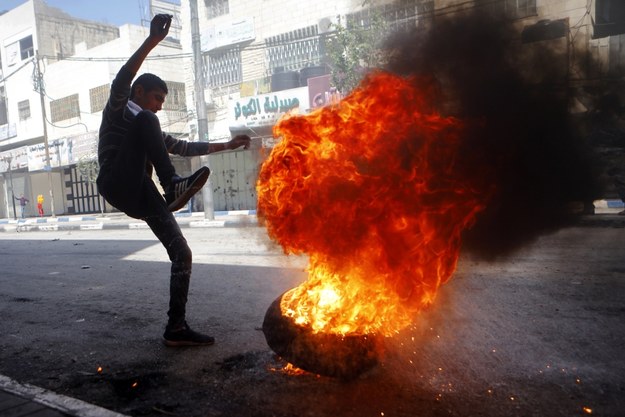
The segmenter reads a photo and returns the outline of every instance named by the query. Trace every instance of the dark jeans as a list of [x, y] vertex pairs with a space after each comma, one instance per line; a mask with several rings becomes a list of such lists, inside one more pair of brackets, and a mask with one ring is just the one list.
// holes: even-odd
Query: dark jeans
[[97, 181], [98, 187], [100, 192], [110, 204], [132, 217], [139, 218], [160, 214], [160, 210], [155, 210], [156, 200], [161, 200], [159, 193], [152, 180], [148, 167], [150, 162], [155, 169], [161, 185], [166, 186], [176, 173], [165, 145], [159, 121], [155, 114], [149, 111], [141, 111], [136, 116], [118, 150], [114, 156], [107, 156], [106, 160], [100, 162], [100, 170]]
[[150, 112], [142, 111], [136, 117], [119, 151], [109, 159], [101, 162], [97, 183], [99, 191], [110, 204], [130, 216], [144, 220], [165, 248], [172, 263], [170, 286], [169, 319], [168, 328], [181, 327], [185, 320], [185, 311], [192, 267], [192, 253], [173, 214], [168, 209], [167, 204], [146, 169], [148, 162], [152, 162], [161, 183], [167, 183], [175, 173], [165, 146], [157, 116]]
[[173, 214], [167, 210], [165, 205], [166, 212], [161, 215], [146, 217], [144, 219], [158, 239], [159, 239], [167, 251], [171, 262], [170, 295], [168, 318], [169, 316], [168, 327], [173, 329], [181, 327], [185, 321], [187, 299], [192, 268], [192, 253], [187, 243]]

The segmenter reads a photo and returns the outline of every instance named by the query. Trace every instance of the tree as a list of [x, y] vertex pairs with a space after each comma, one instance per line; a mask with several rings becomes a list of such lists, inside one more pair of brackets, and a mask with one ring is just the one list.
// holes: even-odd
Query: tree
[[[379, 67], [385, 62], [385, 55], [382, 44], [388, 32], [388, 25], [377, 8], [369, 7], [357, 15], [362, 18], [347, 19], [343, 24], [340, 17], [338, 22], [331, 25], [335, 32], [327, 39], [326, 52], [331, 70], [333, 84], [342, 94], [346, 94], [356, 87], [362, 79], [371, 69]], [[363, 5], [370, 3], [368, 0]]]
[[[81, 176], [84, 181], [90, 184], [95, 184], [98, 176], [99, 170], [99, 165], [97, 159], [94, 155], [86, 155], [79, 159], [76, 164], [76, 168], [78, 172]], [[100, 208], [101, 213], [103, 214], [105, 205], [104, 199], [100, 196], [101, 201]]]
[[77, 162], [76, 167], [82, 178], [86, 182], [93, 184], [96, 182], [99, 170], [99, 166], [97, 160], [92, 157], [81, 157]]

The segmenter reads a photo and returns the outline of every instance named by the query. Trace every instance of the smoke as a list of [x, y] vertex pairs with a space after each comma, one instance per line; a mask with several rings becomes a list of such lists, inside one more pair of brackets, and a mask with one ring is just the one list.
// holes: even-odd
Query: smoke
[[552, 47], [559, 42], [544, 41], [522, 44], [518, 29], [508, 20], [487, 14], [481, 13], [435, 18], [426, 28], [395, 35], [387, 40], [391, 54], [385, 70], [403, 76], [413, 76], [421, 82], [426, 78], [437, 90], [438, 101], [432, 103], [442, 115], [458, 117], [465, 126], [460, 159], [455, 167], [477, 187], [493, 193], [487, 208], [479, 214], [475, 223], [463, 236], [463, 249], [487, 259], [492, 259], [505, 255], [545, 234], [571, 224], [575, 219], [570, 203], [591, 202], [601, 195], [592, 150], [582, 136], [569, 112], [570, 92], [566, 84], [566, 53]]

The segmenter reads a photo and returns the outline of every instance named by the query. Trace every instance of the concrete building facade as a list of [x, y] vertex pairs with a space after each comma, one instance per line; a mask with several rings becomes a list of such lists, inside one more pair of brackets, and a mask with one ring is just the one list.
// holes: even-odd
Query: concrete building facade
[[[519, 31], [519, 41], [529, 45], [534, 42], [548, 42], [559, 52], [562, 81], [570, 87], [582, 89], [603, 83], [610, 78], [622, 79], [625, 54], [625, 3], [618, 0], [477, 0], [473, 1], [445, 0], [377, 0], [366, 2], [355, 0], [302, 2], [294, 0], [196, 0], [202, 44], [205, 95], [207, 104], [209, 131], [213, 139], [227, 138], [238, 132], [246, 132], [261, 142], [260, 147], [269, 150], [273, 139], [271, 129], [280, 112], [266, 111], [263, 103], [299, 101], [299, 112], [305, 113], [314, 106], [313, 99], [330, 87], [328, 75], [333, 69], [325, 50], [326, 39], [334, 34], [334, 23], [352, 21], [366, 22], [370, 9], [375, 9], [391, 26], [404, 27], [426, 24], [439, 16], [447, 16], [472, 10], [503, 12], [514, 21]], [[197, 79], [193, 73], [193, 65], [189, 62], [186, 83], [189, 108], [194, 108], [194, 87]], [[193, 39], [190, 25], [183, 25], [181, 35], [183, 50], [191, 56]], [[585, 93], [574, 103], [577, 111], [591, 111], [593, 106], [592, 97]], [[181, 16], [184, 23], [191, 20], [190, 0], [182, 1]], [[227, 182], [214, 187], [218, 201], [220, 194], [228, 195], [233, 188]], [[226, 170], [233, 162], [221, 161], [218, 167]]]
[[[150, 28], [131, 25], [117, 27], [73, 18], [59, 10], [49, 7], [41, 0], [31, 0], [0, 16], [0, 45], [2, 61], [0, 80], [1, 103], [0, 116], [0, 217], [16, 217], [15, 198], [23, 195], [30, 201], [28, 214], [35, 215], [35, 202], [38, 195], [44, 195], [44, 214], [49, 215], [98, 212], [109, 209], [98, 195], [93, 181], [98, 131], [102, 112], [110, 90], [110, 83], [121, 66], [146, 38]], [[158, 45], [140, 71], [158, 73], [168, 84], [170, 93], [163, 110], [159, 115], [163, 128], [175, 136], [186, 135], [188, 117], [186, 105], [183, 71], [180, 71], [180, 40], [170, 37]]]
[[[625, 70], [625, 3], [620, 0], [399, 0], [320, 0], [313, 2], [290, 0], [197, 0], [202, 76], [195, 76], [191, 0], [181, 0], [178, 7], [161, 0], [152, 0], [152, 14], [172, 9], [175, 14], [172, 40], [159, 45], [141, 70], [157, 73], [171, 85], [168, 100], [171, 106], [160, 114], [164, 130], [194, 140], [226, 141], [238, 133], [248, 133], [255, 139], [252, 152], [229, 152], [209, 157], [215, 210], [255, 209], [255, 183], [260, 165], [274, 143], [272, 127], [285, 111], [307, 112], [336, 94], [331, 81], [332, 65], [326, 50], [327, 40], [334, 35], [334, 23], [351, 21], [366, 24], [373, 10], [397, 28], [430, 23], [438, 16], [447, 16], [471, 10], [503, 12], [518, 25], [520, 43], [548, 42], [560, 52], [563, 81], [568, 87], [599, 91], [606, 83], [622, 81]], [[89, 165], [93, 160], [99, 119], [111, 80], [119, 67], [145, 37], [145, 28], [129, 26], [119, 28], [72, 19], [60, 11], [50, 11], [42, 0], [31, 0], [23, 5], [0, 16], [0, 45], [2, 62], [0, 80], [0, 184], [0, 217], [13, 214], [8, 190], [24, 192], [31, 201], [40, 192], [47, 196], [50, 188], [55, 196], [55, 213], [82, 213], [111, 209], [102, 206], [93, 187], [81, 179], [89, 176]], [[45, 154], [43, 119], [40, 102], [41, 96], [33, 87], [37, 51], [45, 85], [44, 103], [49, 156]], [[199, 138], [196, 92], [197, 82], [202, 82], [209, 136]], [[575, 105], [577, 111], [592, 111], [592, 94], [582, 95]], [[174, 159], [183, 174], [192, 169], [190, 162]], [[203, 210], [201, 202], [195, 201], [194, 210]]]

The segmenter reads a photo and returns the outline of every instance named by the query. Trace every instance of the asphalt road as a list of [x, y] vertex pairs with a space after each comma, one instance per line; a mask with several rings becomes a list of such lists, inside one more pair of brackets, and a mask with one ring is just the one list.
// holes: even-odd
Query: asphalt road
[[0, 335], [0, 374], [129, 415], [144, 416], [349, 416], [499, 416], [625, 416], [625, 229], [598, 225], [567, 229], [545, 237], [507, 259], [487, 264], [463, 255], [454, 278], [442, 288], [433, 308], [416, 317], [414, 325], [386, 342], [386, 353], [381, 364], [356, 380], [346, 382], [308, 374], [295, 375], [282, 369], [284, 365], [269, 349], [259, 328], [268, 305], [280, 294], [305, 279], [305, 259], [288, 257], [266, 240], [263, 230], [255, 227], [200, 229], [184, 229], [194, 253], [194, 270], [188, 307], [189, 324], [216, 337], [217, 345], [208, 348], [167, 349], [160, 340], [166, 317], [169, 264], [164, 250], [147, 230], [124, 230], [0, 233]]

